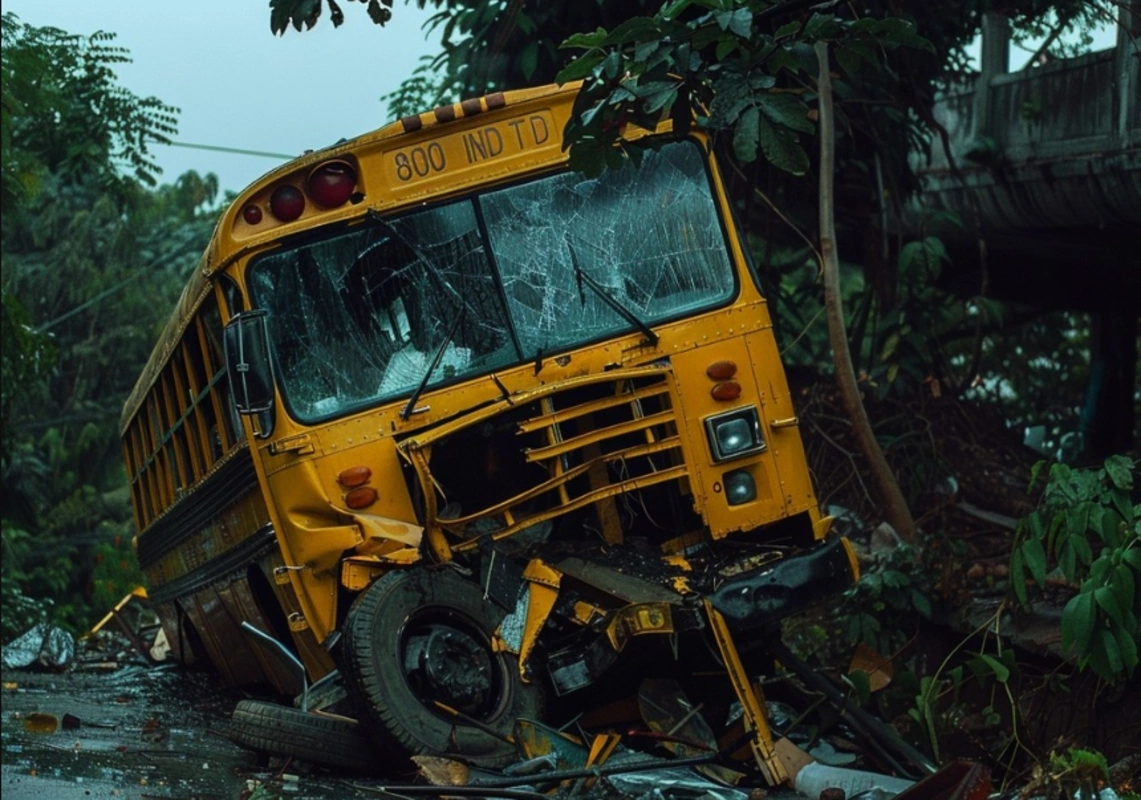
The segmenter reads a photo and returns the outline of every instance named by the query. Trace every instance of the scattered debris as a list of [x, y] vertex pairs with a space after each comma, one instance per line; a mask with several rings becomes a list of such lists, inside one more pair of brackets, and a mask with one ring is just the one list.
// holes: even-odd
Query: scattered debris
[[75, 658], [76, 644], [71, 634], [62, 628], [46, 623], [40, 623], [19, 637], [3, 647], [2, 654], [3, 667], [10, 669], [21, 669], [37, 665], [52, 669], [61, 669]]

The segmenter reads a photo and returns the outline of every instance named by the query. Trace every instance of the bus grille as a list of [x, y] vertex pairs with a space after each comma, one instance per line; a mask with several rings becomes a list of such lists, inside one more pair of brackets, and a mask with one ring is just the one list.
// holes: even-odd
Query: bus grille
[[672, 372], [665, 366], [621, 370], [575, 379], [534, 390], [407, 441], [400, 446], [418, 475], [426, 528], [447, 532], [453, 551], [477, 548], [480, 538], [498, 540], [595, 505], [598, 523], [607, 542], [620, 541], [626, 522], [615, 505], [628, 495], [641, 496], [640, 504], [645, 511], [645, 494], [665, 485], [688, 487], [688, 475], [671, 398]]

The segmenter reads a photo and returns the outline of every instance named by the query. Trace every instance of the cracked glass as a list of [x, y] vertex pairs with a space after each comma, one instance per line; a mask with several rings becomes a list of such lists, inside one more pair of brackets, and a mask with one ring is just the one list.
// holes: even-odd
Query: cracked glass
[[631, 329], [631, 325], [577, 274], [581, 270], [614, 301], [643, 323], [653, 323], [728, 301], [735, 291], [735, 280], [700, 150], [691, 142], [677, 142], [645, 153], [640, 167], [627, 166], [595, 178], [565, 173], [491, 193], [481, 199], [493, 252], [501, 274], [507, 300], [525, 357], [552, 352]]
[[323, 419], [412, 394], [423, 381], [430, 388], [629, 331], [637, 328], [725, 303], [735, 294], [735, 279], [700, 148], [690, 142], [676, 142], [646, 152], [639, 168], [630, 165], [593, 179], [566, 172], [391, 219], [371, 218], [354, 229], [257, 258], [247, 274], [254, 304], [266, 309], [282, 395], [291, 414], [304, 421]]
[[285, 400], [296, 417], [308, 420], [339, 414], [387, 398], [411, 395], [439, 356], [428, 385], [498, 368], [519, 359], [505, 321], [505, 311], [476, 222], [473, 204], [465, 201], [386, 221], [377, 221], [365, 228], [261, 258], [251, 270], [250, 285], [256, 301], [270, 311], [269, 325]]

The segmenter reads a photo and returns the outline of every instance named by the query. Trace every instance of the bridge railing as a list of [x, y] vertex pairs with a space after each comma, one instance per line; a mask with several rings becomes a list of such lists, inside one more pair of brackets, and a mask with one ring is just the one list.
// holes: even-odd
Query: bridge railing
[[[1141, 147], [1141, 59], [1135, 37], [1141, 38], [1138, 16], [1123, 10], [1116, 47], [1067, 59], [1058, 59], [1013, 72], [1008, 72], [1009, 22], [999, 14], [987, 14], [983, 26], [982, 70], [974, 78], [946, 91], [937, 103], [933, 114], [949, 133], [950, 149], [959, 166], [970, 166], [971, 161], [988, 166], [1014, 162], [1043, 161], [1087, 155], [1103, 155]], [[950, 167], [937, 137], [932, 143], [926, 170], [937, 172]]]

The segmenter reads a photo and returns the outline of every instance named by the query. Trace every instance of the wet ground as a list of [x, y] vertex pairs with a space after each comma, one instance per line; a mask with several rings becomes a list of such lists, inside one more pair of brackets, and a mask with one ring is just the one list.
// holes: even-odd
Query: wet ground
[[2, 789], [4, 800], [105, 798], [136, 799], [244, 798], [262, 800], [273, 798], [374, 798], [385, 794], [375, 787], [357, 789], [355, 776], [336, 775], [296, 762], [263, 759], [231, 742], [225, 735], [232, 708], [243, 695], [220, 688], [216, 677], [172, 667], [128, 665], [59, 673], [5, 670], [2, 676]]

